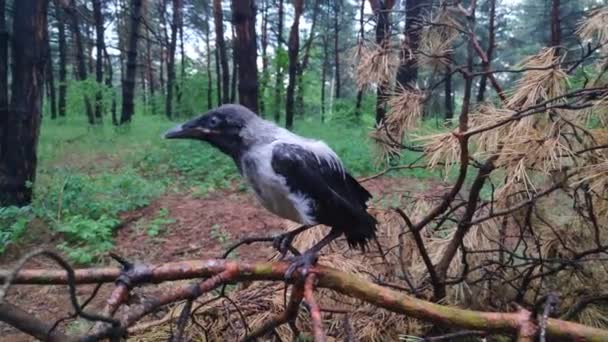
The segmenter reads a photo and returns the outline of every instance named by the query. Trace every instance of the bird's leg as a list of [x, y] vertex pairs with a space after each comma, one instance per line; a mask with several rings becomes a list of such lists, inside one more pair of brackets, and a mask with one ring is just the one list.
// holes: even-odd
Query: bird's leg
[[308, 225], [303, 225], [289, 232], [276, 236], [273, 241], [273, 247], [281, 253], [281, 260], [285, 256], [293, 240], [296, 236], [304, 231], [313, 227]]
[[304, 276], [308, 273], [308, 271], [316, 262], [318, 258], [317, 253], [324, 247], [341, 235], [341, 232], [332, 229], [328, 235], [326, 236], [316, 244], [302, 254], [303, 255], [296, 256], [290, 259], [291, 263], [287, 270], [285, 274], [285, 279], [290, 279], [297, 268], [302, 268], [301, 271]]

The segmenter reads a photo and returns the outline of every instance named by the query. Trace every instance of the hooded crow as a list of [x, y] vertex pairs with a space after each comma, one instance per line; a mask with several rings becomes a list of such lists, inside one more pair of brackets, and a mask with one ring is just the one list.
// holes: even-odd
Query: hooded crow
[[307, 251], [293, 258], [287, 273], [287, 278], [300, 266], [304, 273], [316, 262], [317, 254], [321, 249], [343, 233], [349, 245], [364, 250], [369, 240], [375, 238], [377, 220], [367, 212], [367, 202], [372, 195], [356, 181], [345, 169], [337, 154], [323, 142], [302, 137], [263, 119], [242, 105], [229, 104], [214, 109], [197, 118], [177, 126], [165, 133], [166, 139], [193, 139], [207, 142], [229, 156], [234, 160], [239, 171], [253, 189], [258, 199], [266, 209], [283, 218], [303, 224], [301, 228], [277, 237], [274, 245], [284, 255], [295, 235], [319, 223], [331, 227], [330, 233]]

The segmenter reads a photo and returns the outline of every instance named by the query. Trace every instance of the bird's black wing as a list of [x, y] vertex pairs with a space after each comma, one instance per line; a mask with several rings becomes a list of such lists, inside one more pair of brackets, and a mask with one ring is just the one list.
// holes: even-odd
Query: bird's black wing
[[333, 227], [345, 233], [349, 244], [364, 247], [367, 241], [375, 236], [376, 221], [366, 210], [366, 202], [371, 198], [371, 194], [343, 169], [339, 161], [317, 155], [313, 152], [295, 144], [282, 143], [274, 146], [272, 156], [272, 168], [279, 175], [284, 177], [291, 192], [301, 194], [311, 199], [312, 203], [311, 212], [317, 222]]

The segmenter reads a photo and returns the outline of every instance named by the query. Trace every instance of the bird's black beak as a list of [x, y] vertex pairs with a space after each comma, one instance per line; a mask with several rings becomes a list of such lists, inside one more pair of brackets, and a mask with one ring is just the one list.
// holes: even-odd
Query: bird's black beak
[[164, 138], [169, 139], [197, 139], [204, 140], [212, 131], [206, 128], [201, 126], [198, 119], [194, 119], [194, 120], [178, 125], [170, 129], [164, 133]]
[[196, 131], [193, 126], [189, 128], [184, 125], [186, 124], [180, 124], [170, 129], [164, 133], [164, 138], [169, 139], [190, 139], [198, 137], [197, 136]]

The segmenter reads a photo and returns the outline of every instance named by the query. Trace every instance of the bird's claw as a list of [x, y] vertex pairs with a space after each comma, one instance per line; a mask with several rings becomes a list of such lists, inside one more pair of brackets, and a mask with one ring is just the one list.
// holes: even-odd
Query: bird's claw
[[294, 273], [298, 268], [304, 277], [306, 276], [312, 266], [317, 262], [318, 256], [316, 253], [308, 251], [301, 255], [290, 258], [290, 264], [285, 273], [285, 279], [287, 280], [291, 279]]
[[280, 259], [283, 259], [287, 253], [292, 242], [294, 238], [294, 236], [288, 233], [286, 234], [282, 234], [274, 238], [273, 243], [273, 248], [280, 252]]

